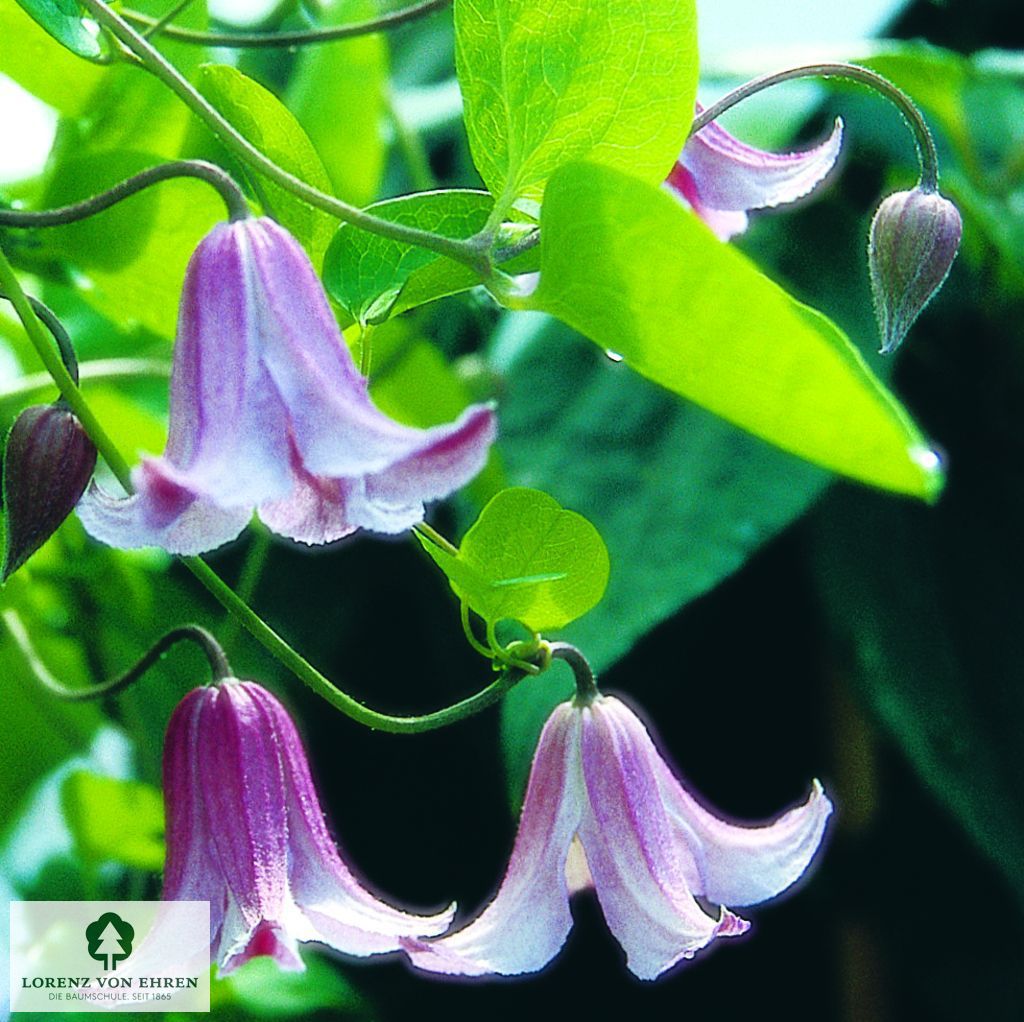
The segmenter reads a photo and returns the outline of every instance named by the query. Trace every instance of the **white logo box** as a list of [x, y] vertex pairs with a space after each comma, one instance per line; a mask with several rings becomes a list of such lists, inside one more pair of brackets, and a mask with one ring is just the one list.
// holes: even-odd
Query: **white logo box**
[[121, 901], [18, 901], [10, 903], [10, 1007], [12, 1012], [208, 1012], [210, 972], [209, 902]]

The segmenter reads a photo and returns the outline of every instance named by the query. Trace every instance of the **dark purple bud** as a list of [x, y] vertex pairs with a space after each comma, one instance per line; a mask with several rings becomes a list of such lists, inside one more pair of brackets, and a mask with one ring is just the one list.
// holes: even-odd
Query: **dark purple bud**
[[66, 406], [58, 404], [28, 407], [18, 416], [8, 436], [4, 459], [3, 490], [6, 519], [6, 548], [0, 581], [6, 581], [56, 530], [72, 511], [82, 495], [94, 470], [97, 454], [95, 447], [74, 415]]
[[915, 320], [946, 279], [960, 244], [962, 221], [956, 206], [936, 192], [916, 188], [889, 196], [881, 204], [871, 224], [868, 253], [869, 269], [876, 313], [882, 341], [881, 353], [891, 353], [901, 344]]

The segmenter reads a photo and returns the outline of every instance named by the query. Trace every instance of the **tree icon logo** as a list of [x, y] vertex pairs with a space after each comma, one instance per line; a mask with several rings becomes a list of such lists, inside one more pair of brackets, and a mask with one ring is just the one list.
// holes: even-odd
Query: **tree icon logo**
[[86, 927], [85, 933], [89, 956], [104, 963], [104, 971], [116, 970], [117, 962], [127, 959], [132, 951], [132, 943], [135, 934], [134, 929], [129, 923], [113, 912], [106, 912]]

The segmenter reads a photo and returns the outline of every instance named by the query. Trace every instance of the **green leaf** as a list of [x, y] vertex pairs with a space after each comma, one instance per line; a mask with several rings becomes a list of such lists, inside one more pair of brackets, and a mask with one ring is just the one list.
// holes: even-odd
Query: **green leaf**
[[76, 0], [17, 0], [18, 4], [48, 33], [70, 51], [78, 56], [92, 59], [102, 55], [103, 49], [96, 34], [88, 29], [84, 22], [82, 12]]
[[87, 861], [98, 863], [113, 861], [129, 866], [154, 872], [162, 869], [164, 858], [164, 816], [161, 792], [149, 784], [100, 776], [85, 770], [77, 770], [68, 775], [62, 787], [61, 798], [64, 814], [80, 855]]
[[662, 190], [603, 167], [582, 162], [563, 169], [550, 182], [542, 213], [542, 268], [539, 288], [521, 304], [554, 314], [604, 348], [620, 354], [634, 370], [779, 447], [816, 464], [891, 491], [933, 499], [942, 483], [939, 462], [896, 399], [886, 390], [842, 332], [819, 313], [795, 301], [734, 248], [717, 240], [705, 226]]
[[[562, 636], [580, 647], [600, 674], [622, 657], [647, 633], [741, 567], [752, 554], [804, 511], [831, 479], [827, 473], [762, 442], [696, 406], [650, 384], [623, 365], [611, 361], [571, 330], [549, 316], [510, 314], [493, 341], [489, 360], [501, 377], [501, 452], [510, 483], [540, 487], [590, 519], [606, 539], [614, 569], [602, 601], [581, 620], [570, 625]], [[541, 727], [555, 704], [572, 694], [567, 671], [563, 682], [554, 673], [518, 685], [502, 703], [502, 745], [512, 798], [518, 800]]]
[[684, 145], [694, 108], [697, 73], [696, 18], [692, 0], [561, 0], [456, 0], [456, 61], [473, 159], [485, 183], [503, 206], [524, 193], [538, 196], [547, 178], [562, 164], [584, 158], [627, 171], [655, 184], [663, 180]]
[[[246, 139], [281, 167], [320, 190], [328, 193], [332, 191], [331, 181], [311, 141], [295, 117], [274, 94], [236, 69], [227, 65], [207, 64], [200, 68], [198, 82], [200, 90]], [[315, 265], [319, 267], [325, 251], [335, 231], [337, 222], [333, 217], [315, 208], [264, 176], [251, 178], [266, 209], [306, 247]]]
[[57, 43], [52, 35], [45, 31], [16, 4], [5, 0], [0, 5], [0, 40], [18, 40], [16, 45], [6, 44], [0, 47], [0, 70], [33, 94], [67, 116], [78, 116], [87, 108], [95, 87], [110, 70], [79, 58]]
[[582, 515], [563, 509], [555, 499], [540, 491], [523, 488], [505, 489], [490, 500], [464, 538], [456, 558], [417, 533], [427, 552], [449, 577], [454, 592], [489, 624], [506, 618], [518, 621], [534, 632], [544, 632], [562, 627], [584, 614], [600, 601], [609, 580], [608, 552], [597, 530]]
[[[378, 198], [387, 153], [383, 129], [388, 72], [388, 48], [384, 34], [374, 33], [321, 46], [306, 47], [297, 60], [288, 85], [286, 101], [318, 152], [337, 194], [350, 203], [362, 206]], [[368, 0], [358, 3], [335, 0], [328, 5], [318, 8], [317, 23], [323, 26], [348, 23], [377, 14], [379, 7]]]
[[[467, 267], [421, 247], [404, 244], [343, 224], [336, 233], [324, 259], [324, 281], [328, 292], [359, 322], [375, 322], [435, 299], [469, 289], [479, 283], [477, 275]], [[470, 190], [443, 190], [416, 194], [375, 204], [368, 209], [379, 217], [453, 238], [467, 238], [483, 228], [494, 202], [487, 193]]]
[[259, 1018], [308, 1017], [319, 1011], [366, 1014], [366, 1001], [341, 972], [322, 958], [306, 953], [303, 958], [307, 970], [299, 973], [282, 971], [270, 957], [259, 957], [252, 959], [229, 975], [214, 982], [211, 989], [211, 1008], [219, 1012], [226, 1008], [236, 1007], [243, 1009], [247, 1016]]

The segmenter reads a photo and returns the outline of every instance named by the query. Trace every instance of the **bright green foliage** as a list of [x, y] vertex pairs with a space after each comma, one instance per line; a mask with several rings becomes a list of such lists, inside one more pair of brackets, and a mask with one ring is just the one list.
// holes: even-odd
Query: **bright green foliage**
[[697, 74], [696, 21], [693, 0], [507, 0], [456, 0], [456, 67], [465, 102], [465, 116], [474, 162], [483, 179], [503, 208], [522, 194], [539, 195], [547, 178], [564, 163], [583, 158], [624, 170], [653, 183], [663, 180], [683, 145], [693, 113]]
[[[173, 338], [185, 266], [202, 236], [225, 215], [222, 200], [208, 185], [196, 180], [178, 179], [157, 185], [84, 222], [44, 230], [39, 237], [46, 253], [67, 258], [87, 275], [95, 287], [83, 291], [83, 298], [118, 325], [139, 323], [167, 339]], [[102, 191], [140, 169], [160, 163], [159, 157], [151, 154], [123, 152], [115, 156], [100, 153], [66, 158], [49, 180], [45, 202], [56, 205], [76, 201]]]
[[[331, 182], [316, 150], [296, 118], [274, 94], [236, 69], [225, 65], [205, 65], [200, 70], [197, 84], [208, 99], [249, 141], [283, 168], [322, 191], [331, 192]], [[306, 247], [315, 265], [319, 265], [336, 226], [334, 218], [310, 205], [264, 177], [250, 176], [262, 205]]]
[[[401, 243], [342, 224], [334, 236], [324, 260], [324, 280], [329, 293], [359, 322], [375, 322], [435, 299], [462, 291], [480, 282], [469, 268], [426, 249]], [[467, 238], [482, 228], [494, 203], [487, 193], [470, 190], [446, 190], [421, 193], [375, 204], [370, 211], [382, 218], [455, 238]]]
[[515, 488], [503, 490], [490, 500], [463, 540], [456, 558], [420, 536], [425, 549], [447, 575], [457, 596], [488, 623], [511, 618], [538, 633], [560, 628], [586, 613], [600, 600], [608, 583], [609, 563], [607, 548], [594, 526], [576, 512], [564, 510], [554, 498], [537, 490]]
[[5, 0], [0, 5], [0, 40], [17, 40], [17, 45], [0, 45], [0, 71], [65, 115], [75, 116], [87, 109], [95, 86], [109, 71], [77, 57], [60, 45], [14, 2]]
[[[286, 103], [308, 135], [324, 165], [337, 194], [350, 203], [364, 205], [377, 198], [386, 155], [383, 131], [388, 73], [388, 48], [383, 34], [371, 34], [325, 45], [306, 48], [298, 59], [285, 96]], [[373, 2], [355, 3], [336, 0], [319, 9], [318, 20], [321, 25], [343, 24], [364, 17], [372, 17], [378, 8]]]
[[527, 304], [559, 317], [604, 348], [619, 353], [634, 370], [779, 447], [822, 466], [885, 489], [932, 499], [942, 482], [938, 461], [898, 402], [875, 377], [844, 335], [827, 318], [795, 301], [734, 248], [723, 243], [664, 191], [607, 168], [582, 162], [563, 169], [550, 182], [542, 216], [542, 270], [540, 286]]
[[96, 34], [88, 29], [83, 22], [82, 13], [76, 0], [17, 0], [18, 4], [44, 29], [55, 39], [72, 52], [81, 57], [94, 58], [101, 56], [103, 51]]
[[235, 1011], [240, 1011], [243, 1017], [275, 1019], [299, 1017], [308, 1018], [319, 1012], [329, 1011], [346, 1016], [369, 1017], [369, 1009], [364, 999], [342, 974], [326, 960], [313, 954], [303, 954], [305, 972], [284, 971], [269, 957], [255, 958], [211, 986], [211, 1009], [232, 1018]]
[[111, 861], [154, 872], [161, 870], [164, 860], [164, 818], [162, 797], [158, 789], [146, 783], [99, 776], [84, 770], [77, 770], [68, 775], [62, 786], [61, 797], [64, 814], [78, 851], [84, 861], [96, 863]]

